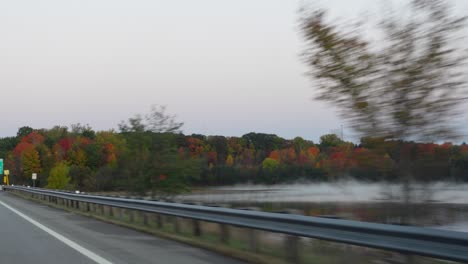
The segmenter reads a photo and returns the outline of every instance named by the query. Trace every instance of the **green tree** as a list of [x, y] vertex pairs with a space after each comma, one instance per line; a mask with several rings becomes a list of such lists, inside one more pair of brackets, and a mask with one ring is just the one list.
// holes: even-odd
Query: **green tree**
[[68, 136], [68, 128], [65, 126], [54, 126], [53, 128], [49, 129], [41, 129], [39, 132], [45, 136], [45, 140], [44, 143], [51, 149], [53, 148], [54, 144], [56, 144], [59, 140]]
[[172, 195], [189, 191], [190, 189], [189, 180], [197, 180], [201, 172], [202, 160], [198, 159], [180, 159], [172, 149], [168, 149], [169, 152], [162, 155], [154, 160], [154, 167], [152, 168], [151, 187], [153, 195], [164, 196]]
[[54, 165], [55, 163], [54, 158], [51, 151], [50, 150], [45, 144], [41, 144], [37, 146], [36, 149], [39, 154], [40, 159], [41, 163], [41, 167], [42, 171], [43, 174], [47, 174]]
[[18, 138], [14, 137], [7, 137], [3, 138], [0, 138], [0, 157], [6, 157], [8, 152], [14, 149], [15, 147], [19, 142]]
[[69, 173], [70, 179], [75, 188], [82, 191], [94, 191], [96, 186], [96, 181], [95, 176], [92, 172], [90, 168], [83, 166], [72, 165], [69, 169]]
[[273, 150], [281, 148], [284, 145], [285, 141], [283, 138], [278, 137], [278, 136], [273, 134], [255, 133], [251, 132], [242, 136], [242, 137], [248, 144], [252, 144], [255, 149], [264, 151], [265, 153], [269, 153]]
[[67, 189], [71, 186], [69, 186], [70, 180], [69, 173], [70, 169], [68, 165], [66, 163], [62, 162], [61, 162], [51, 169], [48, 179], [47, 178], [48, 183], [46, 187], [46, 188], [53, 189]]
[[293, 140], [293, 142], [294, 148], [297, 153], [301, 153], [299, 152], [304, 149], [307, 145], [306, 141], [301, 137], [295, 137]]
[[33, 133], [33, 128], [32, 128], [28, 126], [24, 126], [19, 128], [17, 134], [17, 138], [20, 139], [25, 136], [31, 133], [32, 131]]
[[209, 136], [207, 139], [208, 143], [212, 146], [212, 148], [217, 154], [217, 160], [221, 163], [225, 161], [227, 157], [228, 153], [227, 139], [223, 136]]
[[94, 139], [95, 135], [96, 132], [91, 128], [89, 124], [83, 125], [82, 125], [79, 123], [75, 124], [72, 124], [71, 127], [71, 134], [78, 135], [80, 135], [87, 138]]
[[266, 158], [262, 163], [262, 166], [263, 170], [270, 172], [274, 171], [274, 170], [278, 169], [279, 165], [279, 162], [274, 159], [270, 158]]
[[320, 146], [322, 149], [326, 149], [332, 147], [336, 147], [341, 145], [344, 144], [344, 141], [339, 138], [336, 134], [325, 134], [327, 135], [322, 135], [320, 138]]
[[100, 167], [102, 158], [101, 155], [101, 146], [96, 143], [92, 143], [85, 146], [84, 145], [84, 150], [86, 154], [87, 159], [87, 163], [86, 166], [91, 168], [92, 169], [96, 169]]

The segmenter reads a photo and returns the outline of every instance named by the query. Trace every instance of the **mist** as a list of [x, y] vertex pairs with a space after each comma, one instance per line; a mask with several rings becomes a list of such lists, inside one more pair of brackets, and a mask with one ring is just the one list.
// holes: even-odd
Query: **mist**
[[[252, 202], [309, 202], [313, 203], [320, 202], [360, 203], [364, 202], [368, 203], [379, 202], [402, 202], [402, 185], [394, 183], [376, 182], [373, 183], [350, 180], [343, 181], [322, 183], [301, 183], [270, 185], [241, 184], [237, 185], [207, 188], [201, 191], [179, 196], [176, 198], [188, 201], [211, 203]], [[468, 184], [462, 184], [451, 182], [436, 182], [424, 184], [418, 183], [411, 185], [411, 191], [412, 201], [416, 203], [444, 203], [463, 204], [468, 203], [468, 193], [466, 192]]]

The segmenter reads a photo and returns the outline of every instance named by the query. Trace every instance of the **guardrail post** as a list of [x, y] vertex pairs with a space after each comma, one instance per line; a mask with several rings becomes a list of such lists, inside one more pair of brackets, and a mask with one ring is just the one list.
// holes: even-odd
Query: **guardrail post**
[[129, 222], [133, 223], [135, 221], [135, 217], [134, 210], [130, 210], [132, 209], [128, 210], [129, 218]]
[[143, 220], [143, 225], [148, 226], [148, 221], [149, 223], [148, 218], [148, 214], [146, 212], [142, 212]]
[[257, 231], [253, 229], [249, 229], [248, 232], [248, 243], [250, 250], [254, 252], [258, 252], [258, 242], [257, 237], [258, 233]]
[[114, 211], [113, 213], [114, 207], [110, 206], [108, 207], [109, 209], [109, 217], [113, 218], [114, 216]]
[[219, 224], [220, 232], [220, 241], [223, 243], [227, 244], [229, 241], [229, 227], [225, 224]]
[[118, 213], [118, 207], [115, 207], [111, 206], [112, 213], [112, 217], [115, 218], [119, 216]]
[[158, 228], [162, 229], [163, 227], [163, 219], [161, 215], [160, 214], [156, 214], [156, 223]]
[[142, 221], [143, 219], [143, 212], [141, 211], [134, 211], [135, 217], [135, 222], [138, 222], [138, 220]]
[[117, 208], [118, 210], [118, 216], [120, 221], [123, 221], [124, 220], [123, 211], [125, 209], [121, 208]]
[[86, 202], [86, 211], [89, 212], [90, 212], [90, 203], [88, 202]]
[[174, 229], [175, 233], [180, 233], [180, 222], [178, 218], [179, 217], [174, 217]]
[[192, 219], [192, 223], [193, 233], [194, 236], [201, 236], [201, 232], [200, 223], [198, 220], [194, 219]]
[[102, 207], [100, 207], [101, 211], [101, 215], [104, 216], [106, 216], [106, 210], [107, 206], [103, 205], [99, 205]]
[[290, 235], [286, 235], [285, 240], [285, 250], [287, 259], [292, 263], [300, 263], [299, 247], [300, 237]]

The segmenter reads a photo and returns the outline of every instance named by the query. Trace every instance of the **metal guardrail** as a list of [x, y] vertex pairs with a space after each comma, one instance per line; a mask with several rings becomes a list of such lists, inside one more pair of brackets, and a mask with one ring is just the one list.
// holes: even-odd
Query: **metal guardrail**
[[463, 232], [448, 231], [428, 228], [390, 225], [337, 219], [331, 219], [288, 214], [274, 213], [205, 206], [142, 200], [69, 193], [36, 188], [30, 188], [14, 186], [4, 186], [5, 190], [19, 191], [42, 196], [43, 199], [54, 199], [56, 203], [58, 198], [65, 202], [73, 201], [87, 204], [89, 212], [89, 204], [99, 205], [179, 217], [247, 228], [267, 231], [302, 237], [314, 238], [343, 243], [410, 254], [418, 255], [446, 260], [468, 262], [468, 234]]

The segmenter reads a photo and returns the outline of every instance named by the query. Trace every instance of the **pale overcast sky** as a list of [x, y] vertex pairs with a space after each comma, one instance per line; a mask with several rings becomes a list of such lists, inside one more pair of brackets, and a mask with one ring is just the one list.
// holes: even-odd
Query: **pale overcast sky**
[[[26, 125], [36, 128], [49, 128], [54, 125], [89, 124], [97, 130], [116, 128], [120, 121], [136, 114], [148, 112], [152, 104], [166, 104], [169, 112], [177, 115], [179, 120], [185, 122], [184, 133], [199, 133], [213, 135], [238, 136], [250, 132], [274, 133], [287, 138], [299, 136], [316, 141], [319, 136], [338, 128], [343, 124], [329, 105], [311, 100], [314, 92], [312, 82], [303, 75], [306, 70], [299, 57], [303, 44], [298, 29], [298, 10], [302, 1], [291, 0], [56, 0], [0, 0], [0, 102], [1, 110], [0, 137], [15, 135], [18, 127]], [[329, 0], [321, 2], [323, 6], [331, 8], [335, 15], [345, 17], [358, 14], [370, 9], [379, 10], [379, 0]], [[468, 0], [454, 0], [459, 11], [468, 15]]]

